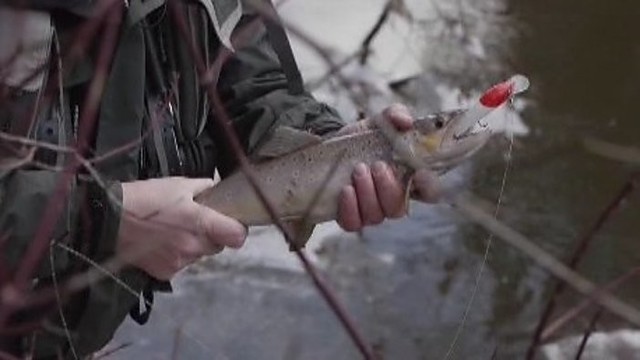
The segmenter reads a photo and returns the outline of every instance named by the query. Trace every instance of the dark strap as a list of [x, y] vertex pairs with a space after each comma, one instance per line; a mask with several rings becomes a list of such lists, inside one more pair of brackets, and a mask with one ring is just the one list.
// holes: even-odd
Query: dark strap
[[264, 3], [268, 4], [263, 8], [268, 11], [263, 17], [269, 40], [278, 57], [280, 63], [288, 83], [289, 93], [293, 95], [298, 95], [304, 93], [304, 89], [303, 80], [298, 67], [294, 56], [292, 52], [288, 37], [275, 9], [270, 1], [266, 0]]

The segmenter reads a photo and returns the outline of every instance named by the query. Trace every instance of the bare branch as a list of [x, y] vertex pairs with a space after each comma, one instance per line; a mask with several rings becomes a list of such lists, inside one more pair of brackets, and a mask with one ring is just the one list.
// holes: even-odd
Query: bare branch
[[365, 65], [371, 53], [371, 45], [373, 41], [387, 20], [391, 12], [394, 0], [388, 0], [383, 9], [377, 20], [369, 32], [365, 37], [361, 45], [361, 49], [359, 61], [361, 65]]
[[595, 329], [596, 324], [598, 320], [599, 320], [603, 313], [603, 309], [599, 308], [592, 318], [584, 334], [582, 339], [575, 357], [576, 360], [580, 360], [581, 358], [589, 338], [592, 333]]
[[491, 232], [498, 238], [506, 242], [520, 251], [532, 260], [539, 266], [543, 268], [578, 292], [588, 297], [611, 313], [632, 324], [640, 327], [640, 311], [607, 292], [601, 290], [593, 283], [571, 269], [536, 245], [521, 234], [495, 219], [478, 205], [475, 204], [470, 196], [460, 196], [454, 199], [452, 205], [461, 213], [473, 222]]

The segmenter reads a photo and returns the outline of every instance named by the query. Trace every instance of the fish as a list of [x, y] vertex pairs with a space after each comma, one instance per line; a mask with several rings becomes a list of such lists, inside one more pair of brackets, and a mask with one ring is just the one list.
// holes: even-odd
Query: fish
[[[380, 115], [372, 119], [372, 126], [365, 130], [347, 134], [339, 134], [324, 138], [304, 131], [282, 126], [275, 129], [270, 139], [258, 152], [258, 156], [270, 158], [252, 165], [257, 181], [266, 197], [276, 210], [279, 218], [299, 229], [310, 229], [312, 225], [336, 219], [338, 214], [338, 201], [341, 190], [352, 181], [352, 174], [356, 165], [360, 163], [371, 165], [378, 161], [387, 162], [410, 195], [410, 177], [415, 170], [426, 168], [441, 174], [458, 165], [482, 148], [491, 136], [490, 129], [476, 126], [476, 121], [469, 122], [469, 111], [478, 111], [478, 105], [488, 109], [479, 112], [484, 116], [510, 99], [516, 92], [521, 91], [518, 81], [508, 80], [493, 87], [485, 92], [475, 107], [440, 112], [417, 118], [409, 131], [400, 133]], [[247, 226], [273, 224], [272, 218], [254, 190], [246, 175], [241, 171], [237, 171], [195, 198], [196, 202], [235, 219]], [[461, 126], [460, 121], [466, 122], [466, 126]]]

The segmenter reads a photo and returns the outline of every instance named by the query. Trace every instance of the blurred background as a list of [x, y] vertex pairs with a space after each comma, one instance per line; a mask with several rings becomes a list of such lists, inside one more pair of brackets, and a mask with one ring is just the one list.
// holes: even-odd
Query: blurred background
[[[567, 259], [579, 235], [586, 230], [638, 166], [594, 154], [584, 146], [584, 139], [594, 138], [625, 146], [640, 147], [640, 2], [634, 0], [601, 1], [597, 0], [532, 1], [498, 0], [396, 0], [371, 43], [369, 55], [362, 59], [362, 44], [388, 3], [382, 0], [282, 0], [279, 9], [284, 21], [307, 35], [302, 39], [291, 33], [294, 50], [308, 86], [318, 98], [336, 107], [346, 120], [354, 120], [363, 114], [372, 114], [394, 102], [404, 102], [420, 113], [469, 105], [484, 89], [518, 72], [530, 78], [532, 87], [501, 115], [506, 136], [497, 136], [478, 156], [443, 179], [450, 191], [470, 190], [496, 205], [505, 169], [509, 165], [499, 218], [557, 257]], [[444, 205], [412, 204], [410, 217], [366, 229], [360, 236], [341, 232], [335, 224], [325, 224], [317, 231], [307, 249], [378, 353], [385, 359], [428, 359], [439, 358], [482, 359], [523, 358], [554, 281], [528, 258], [498, 240], [493, 242], [477, 292], [461, 332], [455, 337], [470, 299], [485, 254], [487, 234]], [[127, 321], [108, 348], [124, 347], [109, 358], [143, 357], [205, 359], [358, 359], [357, 351], [277, 232], [269, 228], [254, 229], [246, 247], [193, 265], [174, 281], [175, 294], [158, 298], [150, 323], [142, 328]], [[596, 283], [604, 284], [640, 265], [640, 191], [636, 191], [596, 237], [578, 269]], [[349, 90], [328, 74], [332, 67], [320, 58], [308, 40], [327, 51], [350, 86]], [[640, 307], [640, 289], [633, 279], [617, 294]], [[556, 335], [582, 334], [589, 318], [583, 316]], [[563, 295], [555, 317], [581, 299], [569, 291]], [[599, 323], [600, 330], [626, 326], [607, 314]]]

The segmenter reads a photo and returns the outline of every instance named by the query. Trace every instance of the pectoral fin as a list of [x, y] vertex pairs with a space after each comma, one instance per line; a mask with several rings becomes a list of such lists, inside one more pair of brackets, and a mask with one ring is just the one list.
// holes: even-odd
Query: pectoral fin
[[392, 146], [394, 160], [406, 165], [415, 170], [416, 170], [422, 167], [421, 161], [416, 155], [411, 144], [404, 140], [400, 132], [386, 119], [381, 115], [372, 118], [372, 122]]
[[256, 151], [259, 158], [272, 158], [282, 156], [311, 145], [319, 143], [323, 140], [321, 137], [308, 132], [285, 126], [282, 126], [275, 129], [272, 134], [270, 139]]
[[287, 227], [289, 232], [292, 237], [290, 245], [290, 250], [293, 251], [297, 249], [305, 248], [304, 247], [310, 238], [316, 225], [303, 220], [296, 220], [292, 221], [285, 222], [286, 227]]
[[402, 183], [405, 184], [404, 205], [405, 207], [405, 211], [408, 215], [409, 209], [409, 205], [413, 188], [413, 176], [415, 172], [416, 171], [408, 170], [403, 176]]

